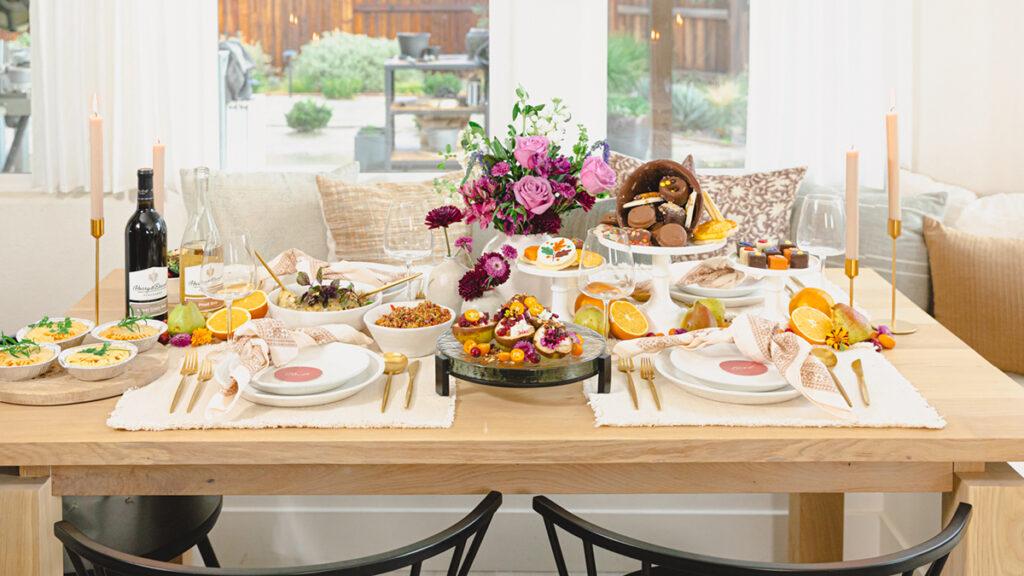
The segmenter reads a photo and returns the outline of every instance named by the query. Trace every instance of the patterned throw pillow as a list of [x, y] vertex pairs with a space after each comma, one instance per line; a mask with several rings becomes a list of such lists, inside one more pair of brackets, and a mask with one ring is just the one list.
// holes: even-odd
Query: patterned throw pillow
[[[345, 260], [351, 261], [394, 262], [386, 256], [383, 247], [388, 207], [395, 202], [406, 200], [423, 200], [431, 206], [438, 206], [450, 203], [436, 191], [432, 180], [416, 183], [393, 183], [353, 184], [318, 175], [317, 184], [319, 189], [324, 223], [327, 228], [327, 240], [330, 261]], [[446, 253], [444, 237], [442, 230], [435, 230], [434, 238], [433, 261], [439, 261]], [[454, 243], [455, 239], [469, 233], [465, 224], [457, 224], [449, 228], [449, 239]]]
[[619, 187], [629, 176], [632, 172], [645, 163], [645, 162], [637, 158], [612, 151], [609, 156], [609, 165], [616, 174], [616, 187], [608, 192], [613, 198], [617, 196]]

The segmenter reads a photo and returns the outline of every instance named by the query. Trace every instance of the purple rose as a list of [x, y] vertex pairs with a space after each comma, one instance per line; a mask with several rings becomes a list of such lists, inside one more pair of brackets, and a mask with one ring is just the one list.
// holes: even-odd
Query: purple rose
[[492, 166], [490, 172], [493, 177], [500, 177], [509, 174], [510, 170], [509, 163], [501, 161]]
[[518, 202], [530, 212], [534, 214], [542, 214], [553, 204], [555, 199], [550, 184], [547, 179], [528, 175], [523, 177], [512, 185], [515, 197]]
[[583, 186], [590, 195], [597, 195], [614, 187], [616, 183], [616, 174], [604, 160], [596, 156], [590, 156], [584, 160], [580, 175], [580, 179]]
[[532, 157], [535, 155], [546, 156], [548, 151], [549, 143], [548, 139], [542, 136], [533, 136], [525, 137], [517, 136], [515, 147], [513, 154], [518, 163], [528, 170], [532, 170], [536, 164], [536, 159]]

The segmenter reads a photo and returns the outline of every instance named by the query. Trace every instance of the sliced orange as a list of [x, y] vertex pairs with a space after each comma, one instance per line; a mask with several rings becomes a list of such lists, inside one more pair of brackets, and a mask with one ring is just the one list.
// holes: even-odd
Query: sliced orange
[[233, 302], [233, 307], [243, 308], [249, 311], [252, 318], [256, 319], [265, 317], [269, 310], [268, 299], [266, 293], [260, 290], [256, 290], [248, 296], [239, 300]]
[[[206, 327], [212, 332], [215, 337], [222, 339], [227, 339], [228, 335], [227, 322], [227, 308], [222, 308], [211, 315], [207, 320]], [[233, 306], [231, 310], [232, 316], [232, 332], [236, 331], [244, 324], [252, 318], [250, 312], [246, 309]]]
[[836, 304], [830, 294], [821, 288], [811, 287], [806, 287], [797, 292], [791, 299], [789, 305], [789, 313], [791, 314], [797, 308], [801, 306], [809, 306], [816, 309], [831, 317], [833, 306]]
[[633, 304], [624, 300], [612, 302], [609, 309], [609, 317], [612, 335], [621, 340], [626, 340], [645, 336], [649, 331], [649, 323], [642, 311]]
[[824, 343], [833, 326], [832, 320], [829, 316], [817, 309], [810, 306], [799, 306], [790, 314], [790, 328], [798, 335], [813, 344], [820, 344]]

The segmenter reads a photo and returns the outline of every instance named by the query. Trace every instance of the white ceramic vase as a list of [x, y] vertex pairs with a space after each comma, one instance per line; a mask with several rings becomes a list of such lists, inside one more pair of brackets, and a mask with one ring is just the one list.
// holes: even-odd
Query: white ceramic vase
[[424, 291], [425, 296], [431, 301], [455, 310], [460, 310], [462, 303], [462, 299], [458, 292], [458, 283], [467, 270], [466, 266], [462, 264], [456, 256], [448, 256], [431, 270], [427, 279]]
[[472, 300], [462, 302], [460, 312], [464, 312], [471, 309], [491, 314], [493, 316], [507, 300], [498, 290], [491, 289], [485, 292], [483, 296]]
[[[546, 298], [550, 292], [551, 283], [550, 279], [523, 274], [517, 270], [516, 263], [512, 261], [510, 279], [496, 289], [507, 299], [516, 294], [523, 293], [535, 295], [542, 298]], [[482, 252], [500, 252], [500, 248], [506, 244], [515, 248], [520, 255], [528, 246], [541, 244], [551, 237], [545, 234], [525, 235], [513, 235], [509, 236], [501, 232], [497, 232], [495, 236], [485, 246]]]

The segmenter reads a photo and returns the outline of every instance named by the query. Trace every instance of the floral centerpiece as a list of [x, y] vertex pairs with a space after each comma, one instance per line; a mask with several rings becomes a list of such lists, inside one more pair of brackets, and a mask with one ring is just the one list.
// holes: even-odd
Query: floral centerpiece
[[[508, 281], [511, 274], [511, 264], [518, 256], [516, 249], [508, 245], [503, 245], [498, 252], [486, 252], [480, 256], [473, 268], [464, 274], [458, 283], [458, 293], [466, 301], [477, 300]], [[472, 240], [468, 237], [462, 237], [455, 242], [457, 246], [468, 251], [472, 249]]]
[[556, 99], [548, 105], [530, 103], [526, 92], [520, 87], [516, 90], [517, 100], [512, 110], [512, 120], [504, 140], [497, 137], [489, 138], [481, 125], [471, 122], [461, 136], [461, 147], [466, 156], [466, 172], [458, 191], [466, 205], [465, 218], [467, 223], [477, 222], [482, 230], [490, 226], [508, 235], [555, 234], [561, 229], [561, 215], [579, 208], [589, 212], [599, 197], [616, 186], [616, 175], [608, 164], [608, 145], [602, 141], [590, 144], [585, 126], [578, 125], [579, 137], [568, 151], [553, 137], [564, 132], [564, 125], [570, 116], [561, 101]]

